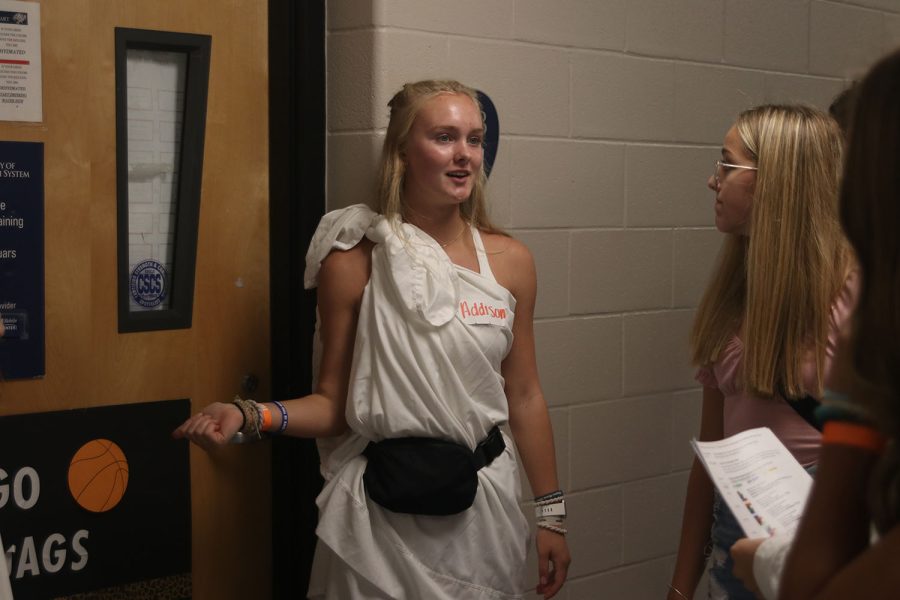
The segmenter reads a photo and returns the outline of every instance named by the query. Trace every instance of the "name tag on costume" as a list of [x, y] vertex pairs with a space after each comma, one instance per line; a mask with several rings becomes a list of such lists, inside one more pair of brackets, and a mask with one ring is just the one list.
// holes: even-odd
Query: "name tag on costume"
[[507, 321], [509, 311], [508, 307], [495, 305], [489, 302], [474, 300], [461, 300], [459, 304], [459, 315], [461, 320], [467, 324], [490, 325], [503, 326]]

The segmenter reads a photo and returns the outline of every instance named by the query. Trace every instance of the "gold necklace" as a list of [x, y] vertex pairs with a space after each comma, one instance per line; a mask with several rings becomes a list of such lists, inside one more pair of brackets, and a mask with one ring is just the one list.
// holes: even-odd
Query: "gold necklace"
[[[460, 239], [468, 227], [468, 222], [464, 220], [462, 226], [458, 234], [451, 240], [447, 242], [442, 242], [435, 236], [428, 234], [439, 244], [441, 248], [445, 248], [451, 245]], [[403, 207], [426, 221], [431, 221], [434, 220], [413, 209], [407, 205]], [[401, 216], [403, 220], [408, 222], [407, 220]]]
[[451, 240], [445, 243], [440, 242], [440, 240], [437, 240], [441, 248], [445, 248], [454, 243], [460, 239], [467, 228], [467, 223], [464, 221], [459, 233]]

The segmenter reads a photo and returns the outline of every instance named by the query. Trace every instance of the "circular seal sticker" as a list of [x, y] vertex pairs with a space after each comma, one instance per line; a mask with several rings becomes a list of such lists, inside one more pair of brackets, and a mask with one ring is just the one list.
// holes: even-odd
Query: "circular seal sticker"
[[146, 260], [136, 265], [132, 271], [130, 281], [130, 290], [132, 298], [140, 305], [147, 308], [157, 307], [167, 297], [167, 273], [163, 265], [153, 260]]

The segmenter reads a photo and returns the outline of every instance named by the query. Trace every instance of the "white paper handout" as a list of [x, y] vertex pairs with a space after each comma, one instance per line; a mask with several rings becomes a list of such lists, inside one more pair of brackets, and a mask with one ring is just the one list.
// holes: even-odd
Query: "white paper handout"
[[797, 527], [812, 484], [812, 478], [768, 427], [748, 430], [722, 440], [704, 442], [692, 440], [691, 444], [723, 499], [731, 510], [747, 536], [751, 538], [769, 537], [776, 534], [792, 533]]
[[39, 122], [43, 120], [42, 107], [42, 79], [40, 11], [41, 3], [12, 0], [0, 0], [0, 121], [16, 121]]

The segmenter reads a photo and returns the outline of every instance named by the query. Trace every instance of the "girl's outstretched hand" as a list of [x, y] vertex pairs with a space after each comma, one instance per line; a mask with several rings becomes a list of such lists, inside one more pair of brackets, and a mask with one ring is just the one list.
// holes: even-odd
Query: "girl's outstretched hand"
[[227, 444], [240, 429], [243, 423], [243, 415], [240, 409], [233, 404], [216, 402], [209, 405], [200, 412], [192, 416], [173, 432], [173, 437], [177, 439], [185, 438], [208, 450], [213, 447]]

